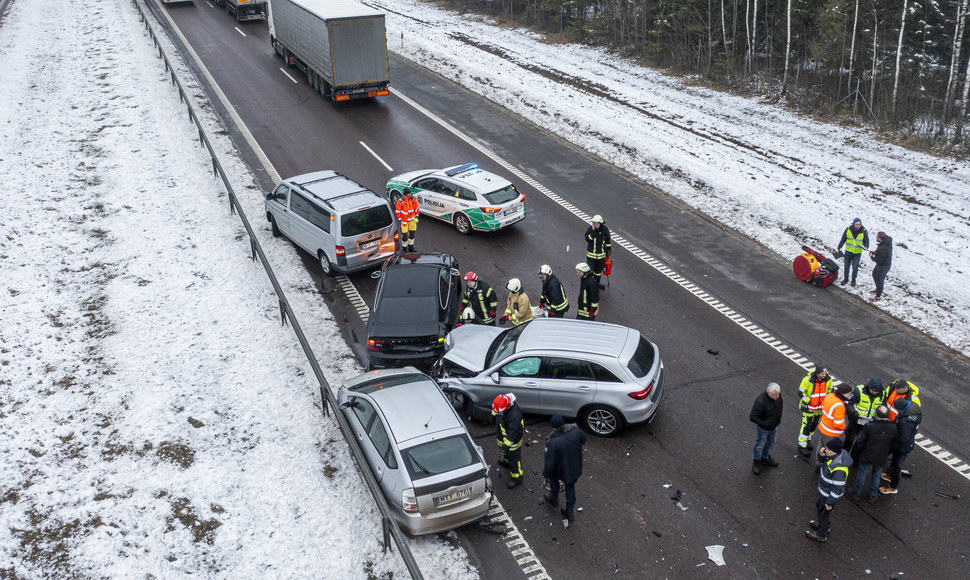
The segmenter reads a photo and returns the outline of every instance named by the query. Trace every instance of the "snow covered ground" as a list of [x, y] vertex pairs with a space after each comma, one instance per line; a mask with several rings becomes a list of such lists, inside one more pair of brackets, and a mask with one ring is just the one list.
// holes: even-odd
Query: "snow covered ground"
[[[817, 122], [751, 99], [713, 92], [648, 69], [637, 68], [603, 51], [577, 45], [547, 44], [529, 31], [499, 27], [475, 15], [459, 15], [416, 0], [374, 0], [367, 3], [388, 10], [387, 27], [389, 48], [568, 140], [760, 242], [787, 259], [795, 258], [804, 244], [831, 254], [843, 231], [858, 216], [870, 231], [870, 249], [875, 249], [875, 232], [883, 230], [895, 240], [895, 252], [885, 297], [877, 306], [966, 354], [970, 354], [970, 264], [970, 163], [918, 153], [878, 141], [865, 131]], [[845, 288], [864, 301], [873, 287], [870, 260], [864, 256], [858, 286]]]
[[[86, 5], [83, 19], [72, 16], [77, 4], [66, 0], [15, 0], [0, 31], [0, 177], [9, 189], [0, 199], [0, 458], [0, 577], [23, 578], [368, 578], [409, 577], [396, 550], [382, 553], [380, 520], [333, 420], [322, 417], [314, 378], [291, 329], [280, 325], [277, 301], [261, 265], [250, 260], [248, 239], [223, 190], [130, 1], [104, 0]], [[361, 371], [291, 245], [274, 241], [258, 219], [265, 249], [332, 384]], [[477, 578], [464, 552], [445, 539], [429, 538], [410, 542], [427, 578]], [[244, 165], [233, 156], [227, 166], [249, 216], [261, 216], [262, 199]], [[209, 133], [220, 150], [231, 155], [233, 147], [208, 114]]]

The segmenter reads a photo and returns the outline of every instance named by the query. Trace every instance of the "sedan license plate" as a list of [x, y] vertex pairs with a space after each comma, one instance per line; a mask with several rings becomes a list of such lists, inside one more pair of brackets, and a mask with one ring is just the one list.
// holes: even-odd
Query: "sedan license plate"
[[434, 499], [435, 506], [447, 505], [470, 497], [471, 493], [471, 486], [469, 485], [463, 487], [450, 490], [449, 492], [440, 496], [435, 496]]
[[363, 250], [367, 250], [376, 247], [380, 244], [380, 240], [372, 240], [374, 241], [367, 242], [361, 245], [361, 249]]

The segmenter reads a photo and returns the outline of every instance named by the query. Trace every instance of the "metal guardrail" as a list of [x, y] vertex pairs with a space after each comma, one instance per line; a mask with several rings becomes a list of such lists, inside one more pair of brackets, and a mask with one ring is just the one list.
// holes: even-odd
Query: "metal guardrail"
[[288, 318], [319, 385], [323, 415], [328, 416], [328, 406], [335, 410], [334, 414], [358, 468], [379, 510], [382, 520], [384, 552], [390, 547], [390, 537], [393, 537], [412, 579], [423, 580], [423, 576], [408, 546], [406, 537], [391, 515], [390, 508], [376, 480], [368, 467], [366, 459], [343, 414], [339, 412], [336, 399], [326, 378], [322, 371], [295, 315], [270, 265], [240, 204], [224, 169], [207, 136], [167, 55], [161, 45], [138, 0], [132, 0], [158, 52], [158, 58], [163, 60], [172, 82], [177, 88], [180, 99], [186, 106], [189, 119], [198, 128], [200, 144], [206, 148], [210, 156], [214, 174], [221, 178], [229, 197], [230, 213], [239, 216], [250, 239], [251, 259], [261, 262], [279, 300], [282, 326], [286, 325]]

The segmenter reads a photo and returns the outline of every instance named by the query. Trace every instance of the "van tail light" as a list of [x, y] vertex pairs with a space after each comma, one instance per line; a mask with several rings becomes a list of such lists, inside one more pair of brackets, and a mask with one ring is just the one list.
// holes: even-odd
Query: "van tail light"
[[496, 213], [502, 210], [502, 208], [500, 207], [484, 207], [480, 208], [483, 213], [490, 214]]
[[335, 252], [336, 256], [341, 257], [345, 257], [346, 255], [345, 248], [342, 246], [335, 246]]
[[636, 400], [643, 400], [647, 398], [650, 394], [654, 385], [652, 381], [646, 388], [640, 391], [629, 393], [626, 395], [629, 397]]
[[409, 488], [402, 491], [402, 505], [404, 513], [418, 513], [418, 507], [413, 488]]
[[367, 341], [367, 348], [371, 350], [378, 351], [382, 351], [386, 345], [387, 341], [383, 339], [368, 338]]

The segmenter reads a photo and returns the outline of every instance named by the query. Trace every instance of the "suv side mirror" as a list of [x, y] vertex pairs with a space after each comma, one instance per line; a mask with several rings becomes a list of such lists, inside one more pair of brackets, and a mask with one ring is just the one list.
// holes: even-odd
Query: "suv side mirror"
[[500, 384], [500, 381], [498, 372], [497, 371], [492, 373], [489, 377], [492, 381], [492, 382], [496, 384]]

